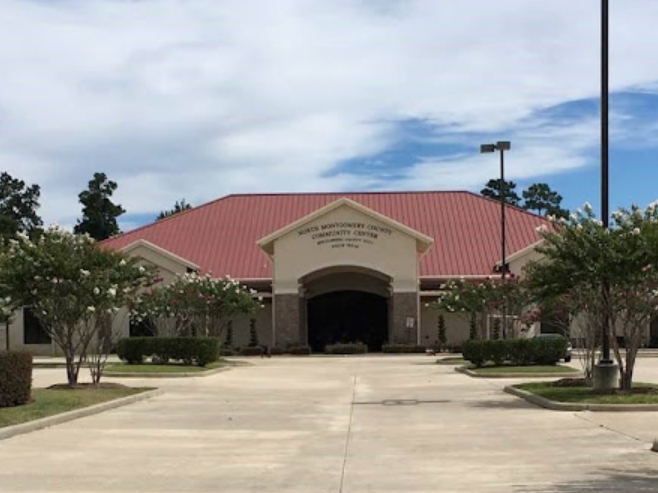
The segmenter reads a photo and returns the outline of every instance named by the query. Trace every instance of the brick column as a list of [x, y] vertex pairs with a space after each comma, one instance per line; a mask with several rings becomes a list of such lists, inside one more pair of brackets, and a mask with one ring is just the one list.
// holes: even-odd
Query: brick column
[[302, 323], [301, 325], [300, 301], [303, 301], [298, 294], [275, 294], [275, 328], [276, 332], [275, 347], [284, 348], [290, 345], [295, 345], [300, 344], [302, 340], [301, 333]]
[[[391, 296], [389, 303], [391, 304], [390, 315], [390, 342], [395, 343], [412, 344], [416, 344], [417, 340], [418, 321], [418, 293], [414, 292], [394, 292]], [[406, 327], [407, 318], [414, 318], [414, 326], [411, 330]]]

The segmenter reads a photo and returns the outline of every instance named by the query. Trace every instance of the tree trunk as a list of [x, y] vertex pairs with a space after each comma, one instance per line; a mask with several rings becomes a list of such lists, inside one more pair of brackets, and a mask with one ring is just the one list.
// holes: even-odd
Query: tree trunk
[[621, 375], [620, 384], [620, 389], [624, 391], [630, 391], [632, 387], [633, 374], [633, 370], [627, 368], [625, 372], [624, 370]]
[[67, 377], [68, 384], [70, 387], [74, 387], [78, 384], [79, 366], [75, 360], [75, 355], [68, 353], [65, 354]]

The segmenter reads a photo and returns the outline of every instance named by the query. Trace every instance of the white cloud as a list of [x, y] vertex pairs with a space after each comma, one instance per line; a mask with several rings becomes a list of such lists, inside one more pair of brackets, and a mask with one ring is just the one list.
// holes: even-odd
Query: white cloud
[[[457, 141], [475, 133], [506, 134], [518, 142], [509, 173], [526, 178], [585, 165], [596, 125], [586, 120], [564, 128], [542, 120], [539, 111], [566, 102], [598, 95], [598, 0], [499, 0], [495, 2], [431, 0], [385, 2], [294, 0], [208, 2], [204, 0], [70, 0], [54, 2], [0, 0], [0, 56], [2, 87], [0, 94], [0, 158], [13, 175], [42, 184], [44, 218], [70, 224], [79, 213], [77, 195], [95, 171], [104, 171], [120, 184], [119, 201], [132, 213], [154, 213], [183, 197], [195, 204], [229, 192], [322, 190], [387, 186], [377, 177], [367, 180], [346, 172], [325, 176], [336, 164], [357, 157], [375, 155], [398, 142], [397, 122], [414, 117], [444, 130], [444, 139]], [[655, 90], [658, 72], [650, 47], [658, 45], [658, 1], [627, 0], [613, 4], [612, 89]], [[428, 181], [442, 188], [471, 187], [480, 177], [480, 157], [458, 157], [422, 160], [400, 186], [426, 189]], [[565, 145], [555, 146], [549, 137], [558, 132]]]

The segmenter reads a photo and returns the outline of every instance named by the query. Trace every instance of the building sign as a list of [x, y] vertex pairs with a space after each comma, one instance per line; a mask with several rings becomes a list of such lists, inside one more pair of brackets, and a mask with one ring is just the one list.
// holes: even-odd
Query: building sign
[[359, 248], [365, 245], [372, 245], [389, 237], [393, 234], [393, 229], [372, 223], [354, 222], [330, 222], [311, 226], [303, 227], [297, 231], [299, 237], [304, 237], [308, 238], [318, 246], [327, 246], [333, 248]]

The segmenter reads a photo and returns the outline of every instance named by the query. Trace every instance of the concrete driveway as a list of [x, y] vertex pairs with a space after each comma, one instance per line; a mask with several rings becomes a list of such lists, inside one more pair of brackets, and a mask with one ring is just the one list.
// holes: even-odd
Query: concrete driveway
[[[151, 400], [0, 442], [0, 492], [240, 492], [360, 493], [371, 492], [653, 492], [658, 491], [658, 454], [648, 451], [654, 435], [658, 435], [658, 413], [609, 414], [559, 413], [539, 409], [501, 392], [502, 381], [474, 379], [455, 373], [452, 368], [433, 364], [434, 359], [424, 356], [330, 357], [253, 359], [250, 365], [210, 377], [160, 381], [165, 394]], [[37, 370], [36, 385], [63, 379], [63, 370]], [[639, 361], [641, 376], [658, 375], [658, 359]], [[133, 385], [155, 382], [130, 380]]]

